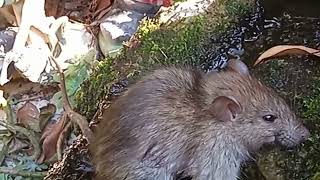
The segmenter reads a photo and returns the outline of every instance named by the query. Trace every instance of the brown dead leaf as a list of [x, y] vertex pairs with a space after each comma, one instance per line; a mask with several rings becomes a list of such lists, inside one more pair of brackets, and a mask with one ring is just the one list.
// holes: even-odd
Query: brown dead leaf
[[24, 1], [19, 1], [13, 4], [12, 5], [13, 11], [16, 18], [17, 24], [19, 27], [21, 23], [21, 20], [22, 10], [24, 3]]
[[10, 5], [8, 6], [7, 6], [0, 8], [0, 15], [5, 22], [0, 21], [0, 24], [7, 24], [7, 23], [11, 25], [12, 26], [16, 26], [17, 24], [15, 16], [11, 5]]
[[111, 10], [111, 7], [114, 2], [114, 0], [94, 0], [90, 3], [89, 7], [86, 11], [87, 16], [92, 16], [92, 19], [90, 19], [91, 23], [93, 21], [97, 21], [101, 19], [105, 14]]
[[275, 46], [269, 49], [262, 54], [260, 56], [257, 60], [254, 65], [255, 66], [261, 63], [266, 62], [266, 60], [274, 57], [278, 57], [288, 55], [309, 55], [307, 54], [314, 55], [320, 57], [320, 50], [315, 49], [306, 47], [305, 46], [295, 45], [277, 45], [279, 46]]
[[41, 136], [42, 146], [42, 152], [38, 160], [37, 159], [38, 163], [42, 163], [48, 161], [56, 152], [57, 148], [57, 142], [60, 135], [63, 129], [65, 122], [65, 118], [64, 116], [56, 123], [52, 124], [47, 124], [47, 125], [42, 132], [42, 138]]
[[33, 104], [29, 102], [26, 102], [17, 112], [17, 121], [25, 127], [29, 128], [36, 132], [40, 132], [39, 121], [40, 112], [39, 111], [37, 107]]
[[48, 105], [41, 108], [40, 109], [40, 128], [42, 131], [45, 127], [50, 118], [52, 118], [53, 117], [55, 112], [56, 112], [56, 106], [52, 104], [48, 104]]
[[[22, 149], [23, 149], [30, 146], [29, 144], [24, 141], [17, 138], [13, 138], [11, 142], [10, 141], [9, 149], [8, 153], [14, 153], [21, 150]], [[32, 153], [29, 154], [32, 155], [33, 151]]]
[[13, 79], [9, 82], [0, 87], [0, 91], [1, 89], [5, 94], [6, 97], [11, 97], [15, 95], [26, 94], [38, 94], [44, 97], [49, 97], [53, 95], [58, 91], [59, 91], [59, 88], [57, 83], [47, 84], [49, 85], [43, 85], [39, 83], [32, 82], [29, 80], [25, 78], [16, 78], [18, 79]]
[[2, 86], [0, 86], [0, 89], [4, 91], [5, 94], [7, 94], [7, 96], [12, 96], [16, 94], [27, 94], [27, 92], [35, 88], [40, 89], [40, 84], [36, 83], [30, 81], [25, 78], [18, 78], [9, 82]]
[[45, 8], [46, 16], [52, 16], [56, 17], [58, 11], [59, 3], [60, 5], [60, 0], [46, 0], [45, 3]]
[[102, 10], [100, 9], [104, 9], [112, 5], [114, 1], [115, 0], [98, 0], [96, 1], [97, 3], [97, 11]]

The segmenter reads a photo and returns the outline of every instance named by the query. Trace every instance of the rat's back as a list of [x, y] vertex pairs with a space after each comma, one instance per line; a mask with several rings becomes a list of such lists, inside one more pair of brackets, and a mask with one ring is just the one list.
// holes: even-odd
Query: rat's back
[[[185, 141], [182, 137], [187, 137], [187, 129], [193, 119], [195, 109], [201, 106], [202, 93], [201, 84], [202, 72], [188, 68], [180, 67], [169, 67], [156, 70], [133, 85], [129, 89], [125, 94], [117, 99], [103, 114], [102, 120], [98, 126], [94, 143], [90, 146], [94, 153], [94, 162], [98, 176], [97, 179], [120, 179], [127, 176], [137, 179], [152, 177], [167, 178], [168, 171], [174, 172], [182, 168], [175, 165], [175, 161], [183, 161], [184, 156], [182, 150], [188, 147], [182, 147], [187, 145]], [[132, 172], [134, 168], [150, 166], [150, 173], [145, 170], [136, 174], [127, 175], [123, 172]], [[151, 170], [158, 167], [158, 171]], [[170, 163], [170, 167], [166, 165]]]

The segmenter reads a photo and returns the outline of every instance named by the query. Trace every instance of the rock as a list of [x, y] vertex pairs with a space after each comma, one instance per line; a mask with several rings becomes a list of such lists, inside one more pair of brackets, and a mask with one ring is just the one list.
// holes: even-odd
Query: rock
[[175, 3], [175, 5], [171, 7], [167, 10], [165, 12], [161, 13], [159, 19], [161, 24], [162, 23], [166, 23], [170, 21], [175, 21], [183, 19], [183, 18], [195, 16], [201, 13], [204, 13], [214, 1], [215, 0], [187, 0], [189, 1]]
[[16, 34], [16, 32], [12, 30], [2, 30], [4, 31], [0, 31], [0, 70], [2, 69], [3, 61], [5, 57], [5, 54], [12, 49]]
[[167, 0], [116, 0], [114, 3], [113, 9], [108, 12], [105, 16], [100, 22], [99, 43], [100, 48], [103, 54], [107, 57], [111, 53], [118, 50], [122, 47], [122, 42], [129, 40], [131, 36], [135, 33], [139, 25], [140, 21], [145, 15], [149, 17], [153, 17], [158, 11], [163, 4], [168, 4]]
[[78, 59], [75, 57], [79, 57], [85, 55], [90, 52], [94, 48], [94, 44], [93, 37], [88, 31], [87, 33], [85, 26], [81, 24], [75, 23], [67, 22], [64, 27], [64, 32], [60, 35], [62, 36], [61, 45], [61, 52], [57, 60], [59, 62], [62, 69], [66, 69], [68, 65], [75, 63], [74, 61]]
[[[133, 11], [141, 14], [145, 14], [148, 16], [152, 16], [156, 13], [157, 13], [159, 9], [162, 4], [162, 1], [153, 1], [149, 3], [145, 3], [141, 0], [142, 1], [128, 0], [118, 0], [116, 1], [115, 2], [117, 7], [120, 9], [128, 11]], [[156, 2], [160, 2], [159, 4]]]
[[12, 49], [16, 34], [16, 32], [12, 30], [8, 30], [10, 29], [6, 30], [0, 31], [0, 48], [3, 47], [4, 53], [6, 53], [10, 50]]
[[143, 14], [133, 11], [126, 11], [118, 9], [114, 9], [111, 15], [105, 18], [101, 24], [100, 23], [99, 44], [100, 48], [103, 54], [106, 56], [111, 52], [116, 50], [122, 47], [122, 42], [129, 40], [131, 36], [135, 33], [139, 25], [140, 21], [144, 16]]

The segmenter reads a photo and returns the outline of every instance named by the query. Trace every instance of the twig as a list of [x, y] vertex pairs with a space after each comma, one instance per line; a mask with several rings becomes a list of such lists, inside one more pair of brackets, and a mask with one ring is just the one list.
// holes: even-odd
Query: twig
[[60, 79], [60, 87], [62, 95], [63, 106], [65, 111], [72, 122], [76, 123], [80, 128], [85, 138], [87, 139], [88, 143], [90, 143], [92, 139], [92, 132], [89, 127], [89, 124], [85, 117], [84, 117], [78, 113], [72, 110], [71, 105], [68, 98], [66, 88], [65, 81], [65, 77], [63, 72], [61, 68], [58, 63], [54, 57], [50, 56], [50, 58], [54, 63], [59, 73]]
[[71, 122], [69, 121], [67, 125], [65, 126], [63, 130], [60, 134], [57, 142], [57, 156], [58, 160], [61, 160], [62, 158], [63, 143], [66, 138], [66, 137], [68, 133], [68, 131], [71, 126]]
[[168, 59], [168, 56], [163, 52], [161, 48], [159, 48], [159, 49], [161, 53], [165, 58], [166, 59]]
[[44, 177], [47, 173], [48, 172], [37, 172], [23, 171], [15, 169], [4, 167], [0, 167], [0, 172], [2, 173], [14, 175], [28, 177], [36, 177], [40, 178]]

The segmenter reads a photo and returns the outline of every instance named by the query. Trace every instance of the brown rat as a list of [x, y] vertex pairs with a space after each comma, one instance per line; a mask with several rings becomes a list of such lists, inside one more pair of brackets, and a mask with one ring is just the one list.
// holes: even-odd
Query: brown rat
[[220, 72], [203, 73], [195, 69], [178, 67], [165, 68], [156, 70], [135, 84], [122, 96], [117, 99], [109, 108], [104, 111], [102, 121], [98, 126], [94, 141], [89, 147], [93, 157], [93, 162], [96, 168], [96, 180], [116, 180], [120, 179], [137, 180], [173, 180], [180, 171], [196, 180], [233, 180], [237, 179], [241, 164], [250, 158], [251, 154], [256, 153], [264, 144], [275, 143], [292, 148], [308, 138], [309, 132], [290, 109], [283, 99], [256, 79], [250, 75], [247, 66], [239, 60], [230, 60], [226, 69]]

